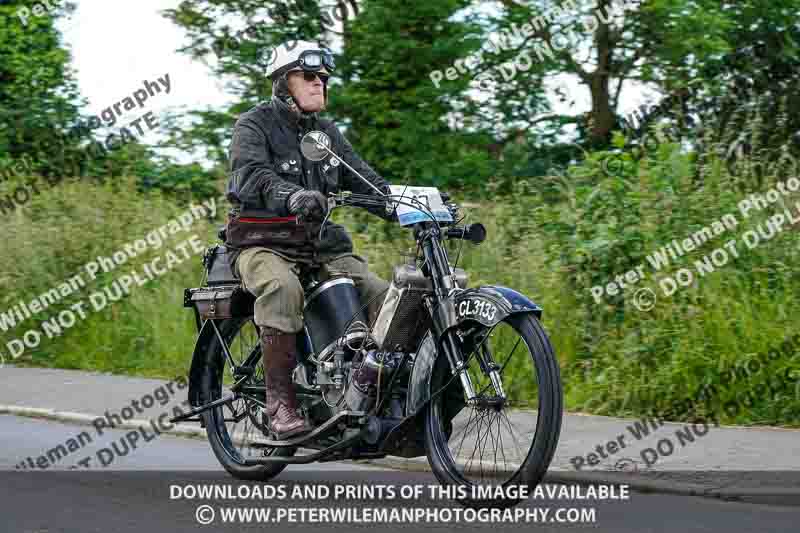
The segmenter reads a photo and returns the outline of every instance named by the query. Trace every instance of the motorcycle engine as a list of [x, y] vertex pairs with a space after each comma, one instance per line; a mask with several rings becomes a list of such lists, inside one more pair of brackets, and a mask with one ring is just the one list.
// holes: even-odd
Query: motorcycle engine
[[375, 349], [359, 349], [349, 359], [344, 352], [350, 348], [343, 350], [335, 350], [331, 361], [326, 361], [319, 364], [316, 376], [324, 401], [336, 413], [343, 410], [367, 412], [374, 407], [382, 391], [387, 391], [389, 383], [401, 364], [404, 354], [396, 352], [385, 352]]

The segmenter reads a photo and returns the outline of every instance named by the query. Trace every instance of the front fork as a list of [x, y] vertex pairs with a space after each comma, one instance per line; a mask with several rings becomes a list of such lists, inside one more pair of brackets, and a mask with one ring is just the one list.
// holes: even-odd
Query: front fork
[[[464, 394], [465, 404], [472, 406], [478, 403], [478, 397], [470, 375], [468, 371], [468, 365], [462, 356], [462, 352], [455, 337], [460, 337], [460, 333], [446, 325], [449, 321], [446, 317], [455, 317], [454, 306], [452, 299], [442, 300], [436, 307], [436, 311], [432, 311], [435, 304], [427, 297], [426, 303], [433, 316], [433, 332], [436, 338], [441, 338], [441, 346], [450, 366], [452, 375], [457, 375], [461, 383]], [[493, 329], [490, 329], [475, 348], [478, 361], [481, 369], [490, 379], [496, 395], [502, 401], [506, 401], [506, 396], [499, 373], [500, 366], [494, 361], [490, 352], [485, 345]], [[452, 312], [447, 312], [447, 308], [451, 308]]]
[[[417, 236], [423, 240], [423, 252], [433, 283], [436, 297], [424, 297], [425, 304], [432, 318], [432, 329], [436, 339], [441, 339], [441, 344], [453, 375], [458, 375], [464, 392], [465, 404], [473, 406], [479, 401], [469, 373], [468, 368], [456, 341], [457, 331], [453, 328], [457, 323], [455, 305], [452, 296], [455, 286], [453, 273], [450, 267], [445, 248], [441, 244], [438, 229], [419, 226]], [[498, 371], [500, 367], [493, 360], [491, 354], [484, 344], [491, 333], [491, 328], [476, 348], [480, 367], [490, 378], [497, 397], [504, 401], [506, 397]], [[427, 232], [428, 236], [423, 236], [421, 232]]]

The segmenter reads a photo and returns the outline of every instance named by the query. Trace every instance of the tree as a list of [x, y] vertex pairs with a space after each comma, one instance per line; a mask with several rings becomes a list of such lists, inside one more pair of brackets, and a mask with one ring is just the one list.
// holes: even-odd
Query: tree
[[344, 53], [341, 58], [341, 86], [333, 90], [332, 113], [349, 122], [348, 135], [368, 161], [392, 181], [440, 185], [475, 184], [485, 180], [489, 171], [489, 155], [485, 148], [490, 139], [483, 133], [455, 129], [448, 124], [448, 115], [454, 111], [454, 96], [467, 89], [470, 78], [464, 77], [446, 86], [437, 87], [431, 83], [431, 72], [450, 68], [454, 61], [478, 48], [482, 29], [469, 19], [457, 22], [452, 19], [468, 5], [467, 0], [440, 0], [436, 2], [418, 2], [410, 9], [407, 0], [365, 1], [359, 17], [346, 26], [344, 37]]
[[498, 68], [509, 56], [516, 57], [525, 52], [536, 59], [536, 77], [530, 81], [541, 83], [547, 78], [557, 75], [572, 75], [587, 89], [591, 100], [591, 110], [585, 115], [568, 115], [554, 114], [537, 117], [536, 123], [552, 122], [560, 126], [571, 123], [577, 125], [580, 139], [589, 147], [605, 147], [610, 142], [612, 130], [618, 125], [617, 109], [624, 84], [634, 82], [654, 85], [668, 94], [686, 85], [693, 71], [716, 55], [729, 49], [724, 33], [732, 26], [732, 18], [710, 0], [651, 0], [645, 3], [638, 0], [531, 0], [527, 2], [501, 0], [501, 13], [498, 17], [498, 31], [516, 36], [515, 44], [507, 48], [503, 56], [486, 56], [488, 63], [484, 68]]
[[71, 168], [76, 171], [79, 155], [78, 138], [68, 138], [65, 144], [54, 142], [58, 134], [67, 130], [79, 121], [79, 94], [73, 73], [69, 68], [70, 52], [62, 47], [54, 22], [56, 17], [73, 8], [69, 3], [52, 15], [28, 18], [25, 26], [16, 13], [22, 7], [27, 7], [27, 2], [11, 1], [0, 4], [0, 17], [6, 21], [0, 28], [0, 159], [9, 164], [24, 154], [32, 158], [35, 169], [44, 172], [63, 172]]

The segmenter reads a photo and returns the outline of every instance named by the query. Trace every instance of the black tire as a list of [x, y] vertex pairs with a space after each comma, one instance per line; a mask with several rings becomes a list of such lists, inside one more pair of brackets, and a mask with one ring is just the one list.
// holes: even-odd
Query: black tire
[[[210, 410], [203, 413], [209, 443], [220, 464], [235, 478], [244, 480], [267, 481], [276, 476], [286, 468], [287, 464], [281, 464], [246, 466], [243, 462], [245, 458], [260, 457], [265, 452], [271, 456], [292, 456], [297, 448], [247, 447], [248, 453], [244, 455], [245, 445], [251, 436], [253, 442], [266, 438], [260, 431], [260, 413], [253, 410], [260, 406], [248, 397], [242, 397], [235, 401]], [[263, 385], [263, 366], [257, 328], [250, 317], [229, 319], [217, 322], [220, 332], [229, 348], [232, 357], [239, 366], [256, 350], [257, 362], [254, 374], [247, 379], [248, 384]], [[203, 402], [210, 402], [229, 394], [223, 387], [230, 384], [231, 376], [230, 366], [224, 355], [218, 339], [209, 344], [209, 361], [215, 361], [216, 365], [203, 376], [201, 391]], [[234, 437], [238, 423], [226, 422], [224, 417], [246, 412], [254, 414], [241, 419], [245, 422], [243, 438], [237, 439], [243, 444], [237, 448]], [[265, 399], [262, 393], [259, 397], [262, 405]], [[233, 423], [233, 431], [229, 428]]]
[[[425, 440], [429, 463], [435, 476], [443, 485], [452, 487], [465, 486], [464, 491], [456, 500], [464, 506], [474, 508], [506, 508], [518, 504], [523, 498], [473, 497], [472, 486], [486, 485], [490, 487], [526, 485], [530, 494], [543, 478], [554, 455], [559, 437], [562, 418], [562, 390], [559, 367], [550, 342], [538, 319], [533, 314], [515, 314], [509, 316], [492, 328], [478, 327], [478, 337], [486, 336], [488, 346], [501, 324], [514, 331], [524, 342], [530, 355], [530, 368], [535, 370], [537, 383], [535, 388], [536, 418], [532, 442], [525, 453], [524, 446], [520, 447], [512, 432], [517, 424], [511, 422], [505, 409], [514, 407], [514, 396], [528, 400], [530, 385], [520, 365], [516, 373], [500, 374], [501, 382], [509, 402], [500, 406], [467, 406], [464, 402], [463, 389], [458, 378], [451, 375], [449, 363], [443, 354], [437, 357], [431, 380], [431, 393], [433, 397], [427, 408], [425, 418]], [[498, 431], [507, 426], [520, 457], [524, 454], [524, 461], [508, 463], [505, 451], [501, 452], [505, 467], [497, 470], [498, 450], [510, 449], [500, 434], [490, 439], [496, 446], [494, 451], [495, 471], [488, 476], [490, 483], [484, 483], [484, 469], [483, 452], [496, 419]], [[476, 450], [481, 450], [480, 466], [481, 483], [476, 483], [465, 475], [474, 460], [474, 450], [468, 461], [457, 462], [452, 456], [465, 457], [460, 452], [468, 434], [475, 439]], [[473, 347], [481, 344], [476, 340], [472, 345], [466, 337], [459, 346], [468, 362], [469, 374], [483, 371]], [[469, 432], [469, 421], [460, 431], [458, 417], [465, 418], [462, 412], [466, 408], [476, 412], [477, 434]], [[475, 393], [494, 388], [486, 375], [483, 387], [476, 380]], [[532, 420], [533, 414], [517, 411], [513, 416], [522, 421]], [[503, 366], [504, 370], [522, 343], [518, 340]], [[487, 436], [481, 437], [481, 423], [487, 419]], [[450, 449], [451, 440], [454, 444], [460, 438], [459, 448], [453, 453]], [[504, 356], [493, 360], [502, 365]], [[481, 397], [497, 396], [484, 393]]]

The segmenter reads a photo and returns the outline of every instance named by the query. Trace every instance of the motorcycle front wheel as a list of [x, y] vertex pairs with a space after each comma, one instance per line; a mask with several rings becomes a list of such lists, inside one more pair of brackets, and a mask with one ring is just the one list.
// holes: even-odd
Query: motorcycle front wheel
[[236, 366], [241, 368], [235, 376], [217, 338], [209, 343], [207, 360], [216, 362], [202, 377], [201, 387], [203, 404], [232, 395], [230, 388], [235, 382], [243, 381], [240, 388], [231, 401], [203, 413], [209, 443], [220, 464], [235, 478], [245, 480], [267, 481], [279, 474], [288, 465], [279, 463], [250, 466], [244, 464], [246, 459], [268, 456], [292, 456], [297, 448], [276, 448], [261, 444], [268, 439], [263, 432], [264, 428], [261, 418], [260, 408], [264, 406], [265, 398], [264, 372], [258, 330], [251, 317], [221, 320], [216, 323]]
[[428, 406], [425, 419], [425, 439], [428, 458], [432, 471], [442, 485], [453, 487], [452, 493], [462, 505], [474, 508], [507, 508], [522, 502], [524, 490], [518, 486], [526, 486], [529, 495], [542, 480], [555, 452], [560, 432], [562, 416], [562, 389], [558, 364], [550, 342], [538, 319], [533, 314], [514, 314], [490, 328], [477, 323], [461, 329], [455, 337], [476, 395], [472, 402], [466, 402], [459, 377], [452, 374], [446, 357], [441, 352], [437, 357], [431, 380], [431, 401]]

